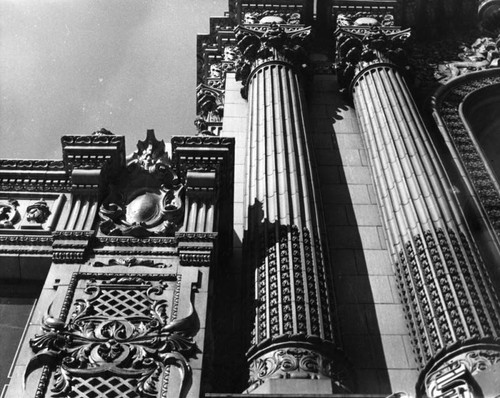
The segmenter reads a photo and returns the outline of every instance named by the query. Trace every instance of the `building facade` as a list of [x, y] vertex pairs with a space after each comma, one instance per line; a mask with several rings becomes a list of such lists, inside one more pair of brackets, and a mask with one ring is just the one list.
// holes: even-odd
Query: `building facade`
[[198, 36], [197, 134], [173, 137], [169, 146], [150, 129], [133, 154], [125, 155], [123, 137], [102, 129], [87, 136], [62, 136], [62, 160], [1, 160], [0, 169], [0, 273], [7, 297], [39, 298], [32, 311], [18, 317], [28, 327], [8, 337], [13, 343], [3, 361], [4, 397], [235, 397], [251, 394], [255, 396], [408, 397], [495, 397], [500, 395], [500, 194], [497, 128], [500, 93], [499, 45], [500, 1], [320, 0], [229, 1], [227, 15], [210, 20], [210, 33]]

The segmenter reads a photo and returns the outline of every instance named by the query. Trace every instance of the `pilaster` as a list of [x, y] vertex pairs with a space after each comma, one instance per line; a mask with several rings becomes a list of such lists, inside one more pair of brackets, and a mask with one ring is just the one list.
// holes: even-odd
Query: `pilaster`
[[[415, 354], [422, 370], [417, 387], [417, 395], [430, 397], [480, 395], [495, 390], [494, 374], [499, 353], [500, 311], [498, 298], [492, 286], [488, 272], [465, 221], [450, 184], [420, 116], [403, 76], [405, 70], [404, 41], [409, 35], [408, 31], [395, 32], [381, 27], [365, 27], [364, 35], [356, 37], [350, 27], [338, 29], [337, 64], [342, 67], [338, 81], [349, 87], [367, 147], [379, 202], [397, 277], [400, 295], [403, 302]], [[492, 358], [488, 365], [479, 365], [484, 357]]]

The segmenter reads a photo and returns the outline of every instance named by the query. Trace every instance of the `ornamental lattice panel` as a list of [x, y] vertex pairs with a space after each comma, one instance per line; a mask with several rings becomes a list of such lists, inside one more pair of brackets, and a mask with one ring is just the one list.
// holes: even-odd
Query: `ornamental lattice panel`
[[199, 351], [193, 341], [193, 318], [197, 314], [193, 311], [184, 319], [176, 320], [181, 281], [178, 274], [114, 274], [74, 273], [59, 318], [49, 315], [44, 318], [42, 328], [44, 333], [36, 336], [29, 342], [36, 354], [28, 366], [27, 375], [41, 363], [49, 365], [40, 380], [37, 397], [48, 396], [75, 398], [80, 397], [136, 398], [145, 397], [166, 397], [170, 365], [174, 365], [180, 369], [182, 391], [190, 376], [189, 358]]

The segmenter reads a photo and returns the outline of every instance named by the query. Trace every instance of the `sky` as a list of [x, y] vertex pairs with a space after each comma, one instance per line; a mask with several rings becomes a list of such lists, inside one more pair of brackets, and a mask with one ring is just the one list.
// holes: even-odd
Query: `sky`
[[103, 128], [126, 137], [126, 152], [134, 152], [137, 141], [145, 138], [147, 129], [154, 129], [157, 137], [169, 141], [172, 135], [194, 135], [196, 71], [196, 33], [209, 33], [209, 16], [223, 16], [229, 0], [0, 0], [0, 158], [35, 159], [62, 159], [60, 137], [64, 135], [84, 135]]

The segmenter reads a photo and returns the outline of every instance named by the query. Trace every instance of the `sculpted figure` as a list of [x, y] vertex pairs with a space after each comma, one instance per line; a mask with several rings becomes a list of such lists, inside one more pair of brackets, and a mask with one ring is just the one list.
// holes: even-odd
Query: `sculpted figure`
[[0, 228], [13, 228], [15, 223], [19, 220], [19, 214], [17, 210], [19, 203], [14, 200], [10, 200], [6, 203], [0, 203]]
[[222, 78], [222, 69], [220, 64], [211, 64], [210, 66], [209, 73], [209, 77], [212, 78]]
[[32, 205], [27, 208], [26, 218], [29, 222], [34, 223], [38, 223], [43, 224], [51, 213], [47, 204], [45, 201], [39, 201]]

